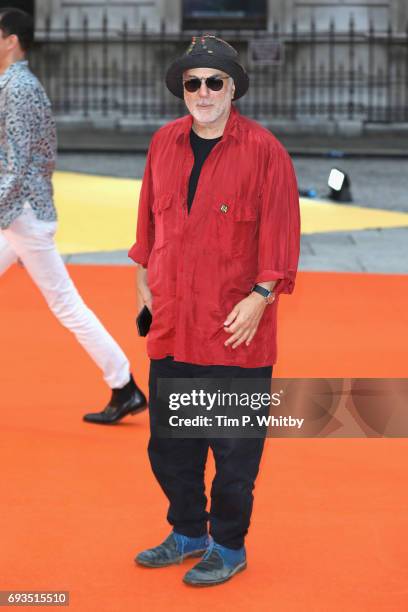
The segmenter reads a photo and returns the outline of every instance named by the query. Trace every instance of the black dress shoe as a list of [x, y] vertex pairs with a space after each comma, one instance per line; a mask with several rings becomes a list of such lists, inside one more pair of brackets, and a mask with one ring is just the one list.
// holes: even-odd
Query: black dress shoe
[[147, 401], [145, 395], [137, 386], [131, 374], [130, 381], [123, 388], [117, 389], [112, 389], [112, 394], [110, 402], [103, 411], [95, 413], [89, 413], [83, 416], [83, 420], [87, 422], [98, 424], [113, 424], [119, 421], [128, 414], [136, 414], [146, 409], [147, 405]]

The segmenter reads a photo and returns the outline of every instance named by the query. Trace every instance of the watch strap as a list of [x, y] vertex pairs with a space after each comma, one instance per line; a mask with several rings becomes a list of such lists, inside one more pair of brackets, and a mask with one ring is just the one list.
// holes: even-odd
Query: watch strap
[[256, 292], [266, 299], [270, 296], [271, 293], [272, 292], [267, 289], [263, 287], [260, 285], [256, 284], [251, 290]]
[[265, 300], [267, 304], [271, 304], [274, 302], [275, 298], [275, 294], [271, 291], [265, 288], [260, 285], [256, 284], [253, 288], [252, 291], [259, 293]]

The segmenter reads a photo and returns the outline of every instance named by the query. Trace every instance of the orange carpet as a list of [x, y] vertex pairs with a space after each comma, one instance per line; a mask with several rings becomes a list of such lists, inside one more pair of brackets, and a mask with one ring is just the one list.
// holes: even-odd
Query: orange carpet
[[[228, 584], [210, 589], [195, 590], [182, 585], [181, 576], [194, 562], [160, 570], [141, 569], [132, 563], [135, 553], [164, 539], [169, 529], [165, 521], [166, 503], [150, 471], [146, 451], [148, 432], [147, 412], [112, 428], [100, 428], [80, 422], [85, 411], [102, 408], [108, 395], [97, 369], [71, 336], [53, 318], [22, 268], [13, 268], [0, 281], [1, 394], [1, 449], [0, 590], [70, 590], [71, 610], [89, 612], [210, 610], [323, 612], [344, 611], [404, 611], [408, 609], [408, 440], [395, 439], [269, 439], [257, 483], [253, 524], [247, 541], [249, 568]], [[295, 295], [281, 299], [278, 376], [408, 377], [408, 285], [406, 276], [356, 274], [300, 273]], [[73, 266], [69, 269], [82, 294], [131, 357], [138, 381], [146, 389], [147, 365], [144, 340], [138, 338], [133, 327], [135, 305], [133, 268]]]

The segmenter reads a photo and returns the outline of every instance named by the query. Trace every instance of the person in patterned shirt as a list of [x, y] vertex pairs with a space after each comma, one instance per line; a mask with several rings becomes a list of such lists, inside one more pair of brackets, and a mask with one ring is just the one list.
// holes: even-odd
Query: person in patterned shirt
[[20, 260], [46, 300], [50, 309], [62, 324], [72, 332], [103, 373], [104, 379], [111, 389], [111, 399], [103, 411], [84, 415], [84, 421], [103, 424], [115, 423], [127, 415], [139, 412], [146, 408], [146, 398], [134, 381], [127, 356], [83, 301], [72, 281], [54, 242], [57, 223], [57, 215], [53, 200], [52, 178], [56, 156], [56, 130], [49, 100], [41, 84], [29, 69], [26, 54], [33, 41], [33, 19], [23, 11], [11, 8], [0, 10], [0, 276], [14, 263]]

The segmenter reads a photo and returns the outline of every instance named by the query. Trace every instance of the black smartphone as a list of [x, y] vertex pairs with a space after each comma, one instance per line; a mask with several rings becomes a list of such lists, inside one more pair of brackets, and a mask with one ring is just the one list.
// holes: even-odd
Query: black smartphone
[[145, 336], [148, 334], [152, 321], [152, 315], [148, 307], [145, 305], [140, 312], [136, 318], [136, 323], [139, 335], [141, 336]]

